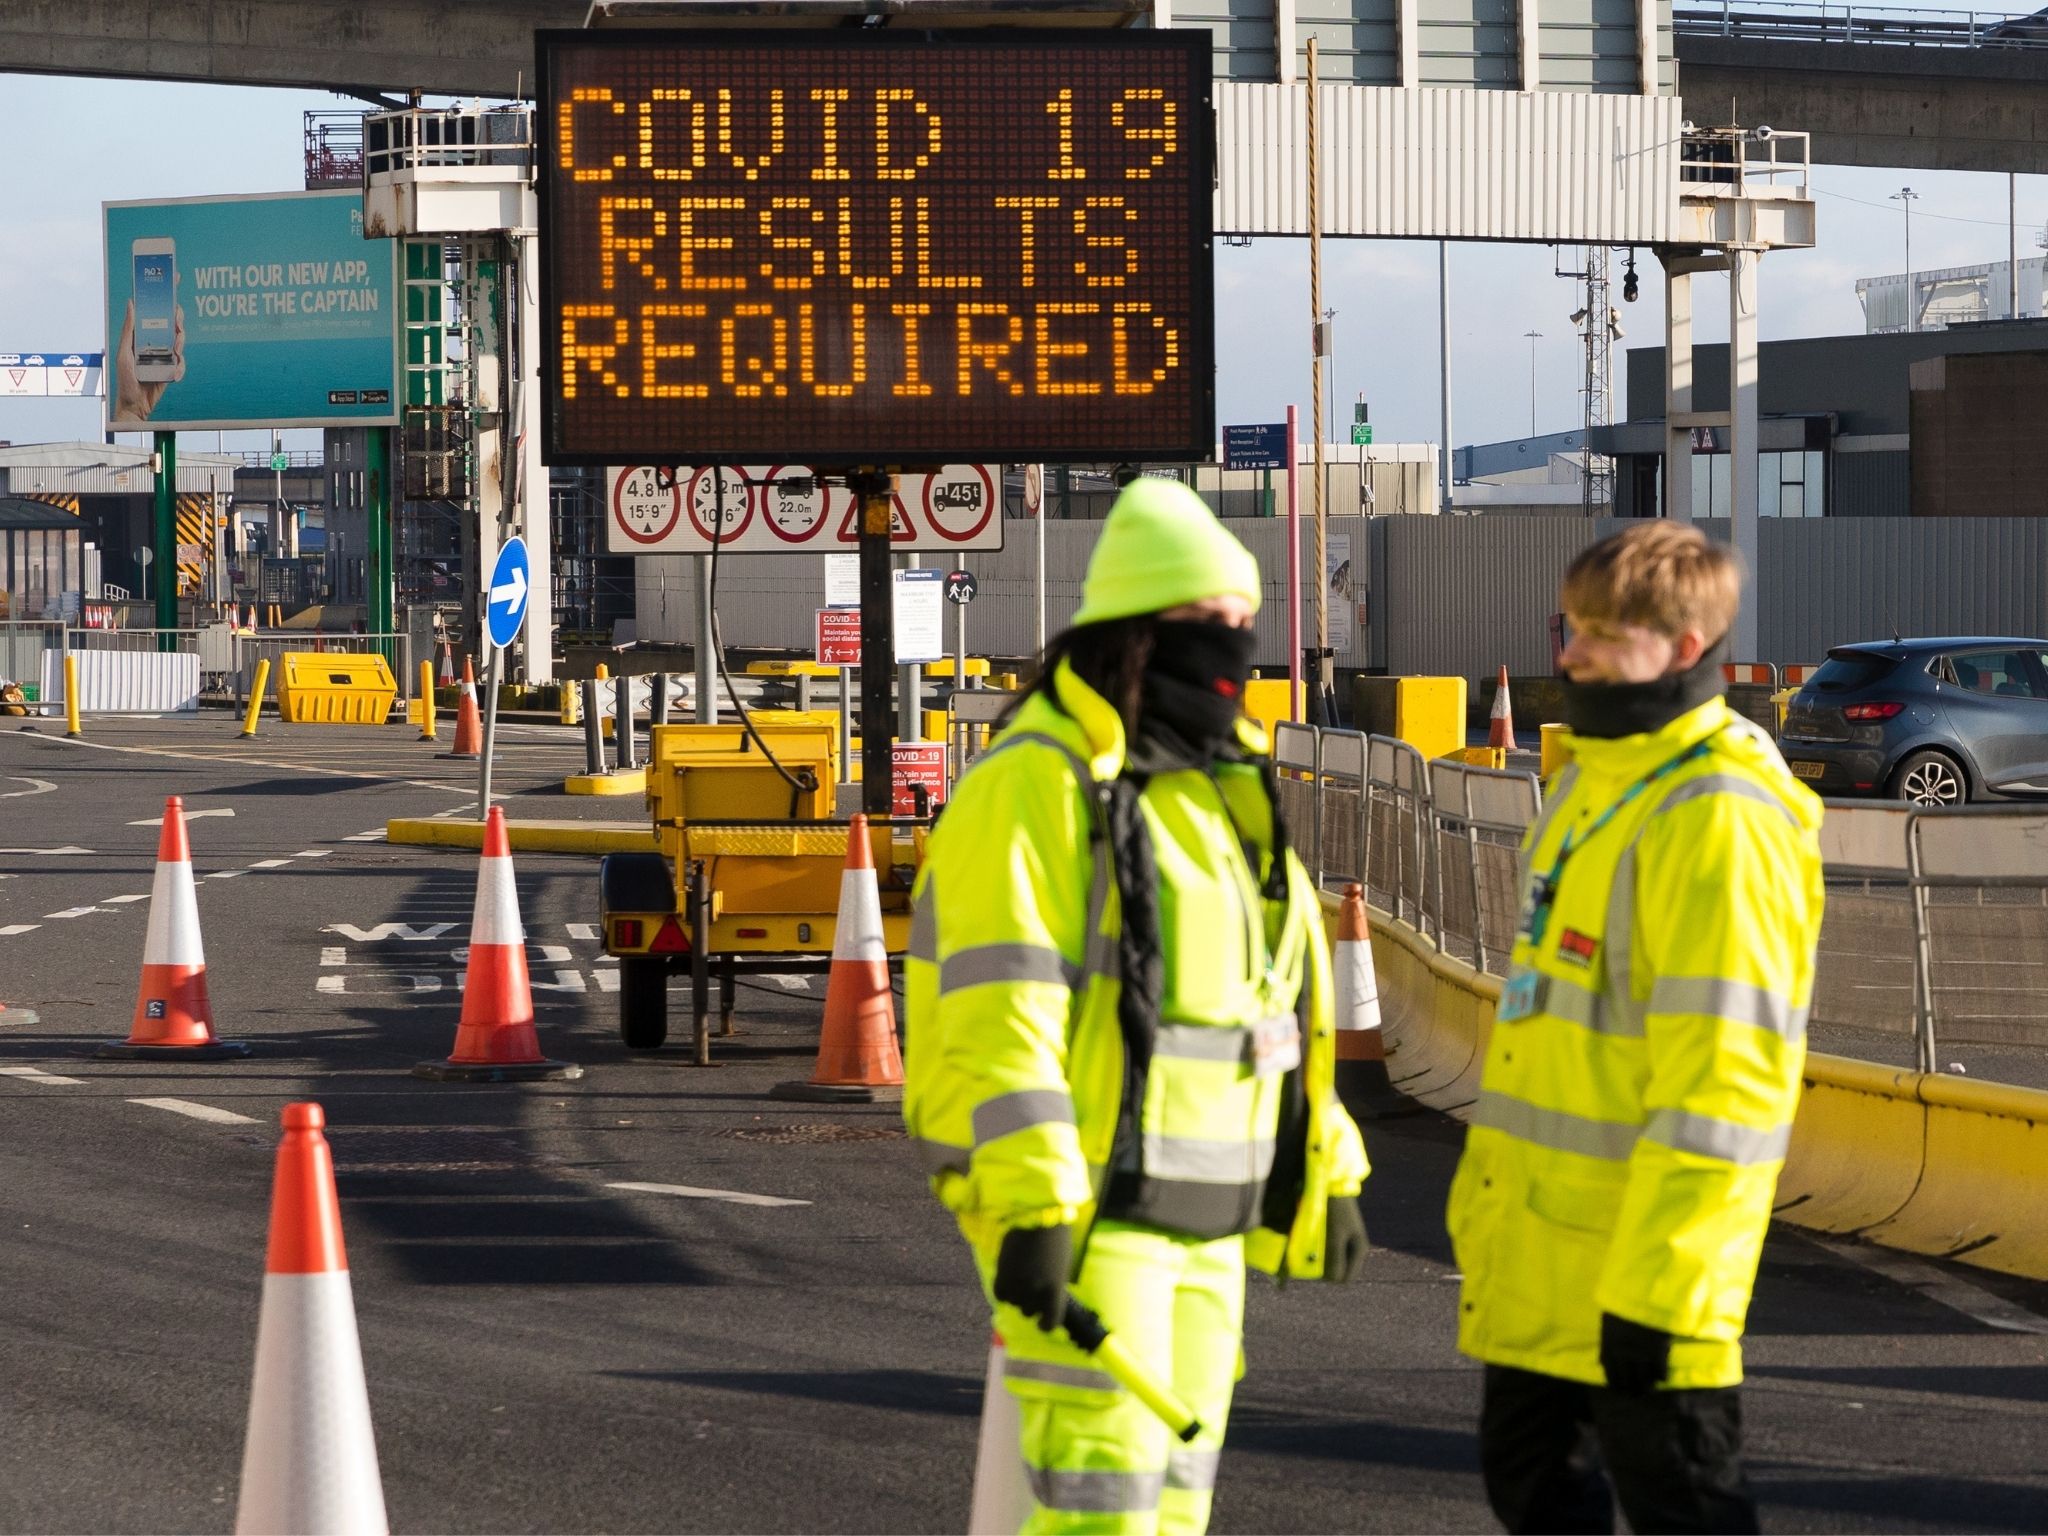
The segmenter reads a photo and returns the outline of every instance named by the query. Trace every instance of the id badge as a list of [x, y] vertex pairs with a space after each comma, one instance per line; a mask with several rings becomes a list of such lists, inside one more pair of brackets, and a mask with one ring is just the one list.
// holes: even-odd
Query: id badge
[[1265, 1018], [1251, 1027], [1252, 1072], [1255, 1078], [1265, 1078], [1296, 1069], [1301, 1065], [1301, 1036], [1298, 1021], [1291, 1013]]
[[1518, 969], [1503, 982], [1496, 1018], [1498, 1023], [1509, 1024], [1521, 1022], [1541, 1012], [1546, 990], [1546, 978], [1532, 970]]

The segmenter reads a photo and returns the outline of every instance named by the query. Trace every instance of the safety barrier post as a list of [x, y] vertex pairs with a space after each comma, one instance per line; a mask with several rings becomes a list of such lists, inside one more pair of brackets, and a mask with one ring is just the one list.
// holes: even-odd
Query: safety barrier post
[[605, 773], [604, 751], [602, 743], [602, 719], [597, 680], [593, 678], [582, 682], [583, 721], [585, 730], [586, 774], [595, 776]]
[[668, 675], [664, 673], [657, 673], [652, 676], [650, 708], [650, 726], [665, 725], [668, 721], [668, 699], [667, 695]]
[[67, 738], [75, 739], [83, 736], [80, 716], [79, 677], [78, 665], [76, 656], [67, 652], [63, 658]]
[[1323, 777], [1324, 733], [1322, 727], [1314, 728], [1312, 767], [1312, 821], [1311, 834], [1315, 851], [1313, 878], [1315, 888], [1320, 891], [1323, 887], [1326, 859], [1323, 838], [1324, 810], [1324, 784]]
[[417, 739], [428, 742], [437, 741], [436, 703], [431, 660], [422, 660], [419, 664], [421, 715], [421, 736]]
[[636, 766], [631, 677], [622, 676], [615, 680], [615, 734], [617, 742], [617, 767], [623, 771]]
[[254, 680], [240, 736], [244, 738], [255, 738], [257, 734], [256, 726], [268, 685], [271, 663], [268, 657], [261, 657], [257, 662]]

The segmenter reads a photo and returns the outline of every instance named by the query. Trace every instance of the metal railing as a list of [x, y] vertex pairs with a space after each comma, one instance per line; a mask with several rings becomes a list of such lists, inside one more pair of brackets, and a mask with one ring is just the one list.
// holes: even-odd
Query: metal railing
[[222, 677], [223, 697], [232, 697], [238, 705], [247, 701], [259, 660], [271, 661], [269, 691], [274, 694], [280, 674], [281, 658], [284, 654], [309, 652], [352, 653], [382, 652], [392, 666], [400, 702], [414, 698], [418, 686], [412, 651], [412, 636], [408, 633], [366, 634], [266, 632], [241, 632], [229, 636], [228, 664]]
[[[2048, 1046], [2048, 811], [2019, 807], [1924, 809], [1891, 802], [1829, 802], [1820, 838], [1828, 887], [1811, 1016], [1817, 1024], [1912, 1038], [1920, 1070], [1939, 1071], [1938, 1043]], [[1283, 723], [1275, 737], [1281, 810], [1320, 888], [1337, 889], [1358, 881], [1372, 904], [1486, 974], [1505, 974], [1521, 904], [1520, 843], [1542, 800], [1535, 775], [1423, 760], [1413, 747], [1390, 738]]]
[[2048, 46], [2048, 23], [2037, 14], [1946, 10], [1862, 4], [1785, 5], [1765, 0], [1722, 0], [1717, 4], [1690, 4], [1673, 9], [1673, 29], [1676, 34], [1771, 42], [1853, 43], [1911, 47], [2040, 49]]

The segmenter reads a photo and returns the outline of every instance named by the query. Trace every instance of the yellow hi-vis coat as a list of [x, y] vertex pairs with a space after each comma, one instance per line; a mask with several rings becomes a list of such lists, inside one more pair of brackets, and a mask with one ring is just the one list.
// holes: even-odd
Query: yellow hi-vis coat
[[[1011, 1227], [1093, 1222], [1117, 1125], [1125, 1061], [1117, 1014], [1119, 909], [1106, 839], [1097, 835], [1091, 783], [1113, 780], [1124, 764], [1124, 733], [1114, 708], [1063, 664], [1055, 679], [1060, 704], [1037, 695], [961, 782], [932, 836], [918, 883], [906, 970], [906, 1124], [920, 1146], [935, 1192], [979, 1249]], [[1304, 868], [1289, 856], [1286, 900], [1267, 902], [1260, 890], [1272, 856], [1272, 808], [1253, 764], [1157, 775], [1140, 798], [1157, 857], [1164, 978], [1160, 1026], [1140, 1119], [1152, 1204], [1122, 1217], [1206, 1239], [1244, 1232], [1247, 1264], [1305, 1279], [1322, 1274], [1328, 1198], [1356, 1194], [1368, 1169], [1359, 1132], [1336, 1098], [1331, 974], [1320, 903]], [[1305, 1147], [1299, 1149], [1300, 1193], [1285, 1231], [1261, 1225], [1265, 1185], [1277, 1157], [1282, 1081], [1297, 1042], [1306, 1104]], [[1302, 1032], [1293, 1028], [1303, 987]]]
[[[1771, 741], [1717, 698], [1654, 732], [1612, 740], [1580, 738], [1524, 848], [1523, 917], [1449, 1206], [1449, 1226], [1463, 1281], [1459, 1345], [1479, 1360], [1599, 1385], [1599, 1319], [1603, 1311], [1672, 1334], [1671, 1388], [1729, 1387], [1741, 1381], [1740, 1337], [1797, 1102], [1823, 897], [1818, 799], [1791, 778]], [[1542, 917], [1542, 887], [1571, 838], [1573, 846]]]

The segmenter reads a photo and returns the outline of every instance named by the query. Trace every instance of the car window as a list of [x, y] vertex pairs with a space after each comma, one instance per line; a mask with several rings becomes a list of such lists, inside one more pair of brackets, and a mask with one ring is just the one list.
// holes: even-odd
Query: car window
[[1967, 691], [1998, 697], [2039, 697], [2025, 652], [2008, 650], [1984, 650], [1952, 654], [1948, 659], [1956, 685]]
[[1809, 681], [1808, 686], [1823, 692], [1849, 691], [1869, 686], [1890, 673], [1897, 664], [1895, 658], [1878, 654], [1849, 650], [1833, 651]]

